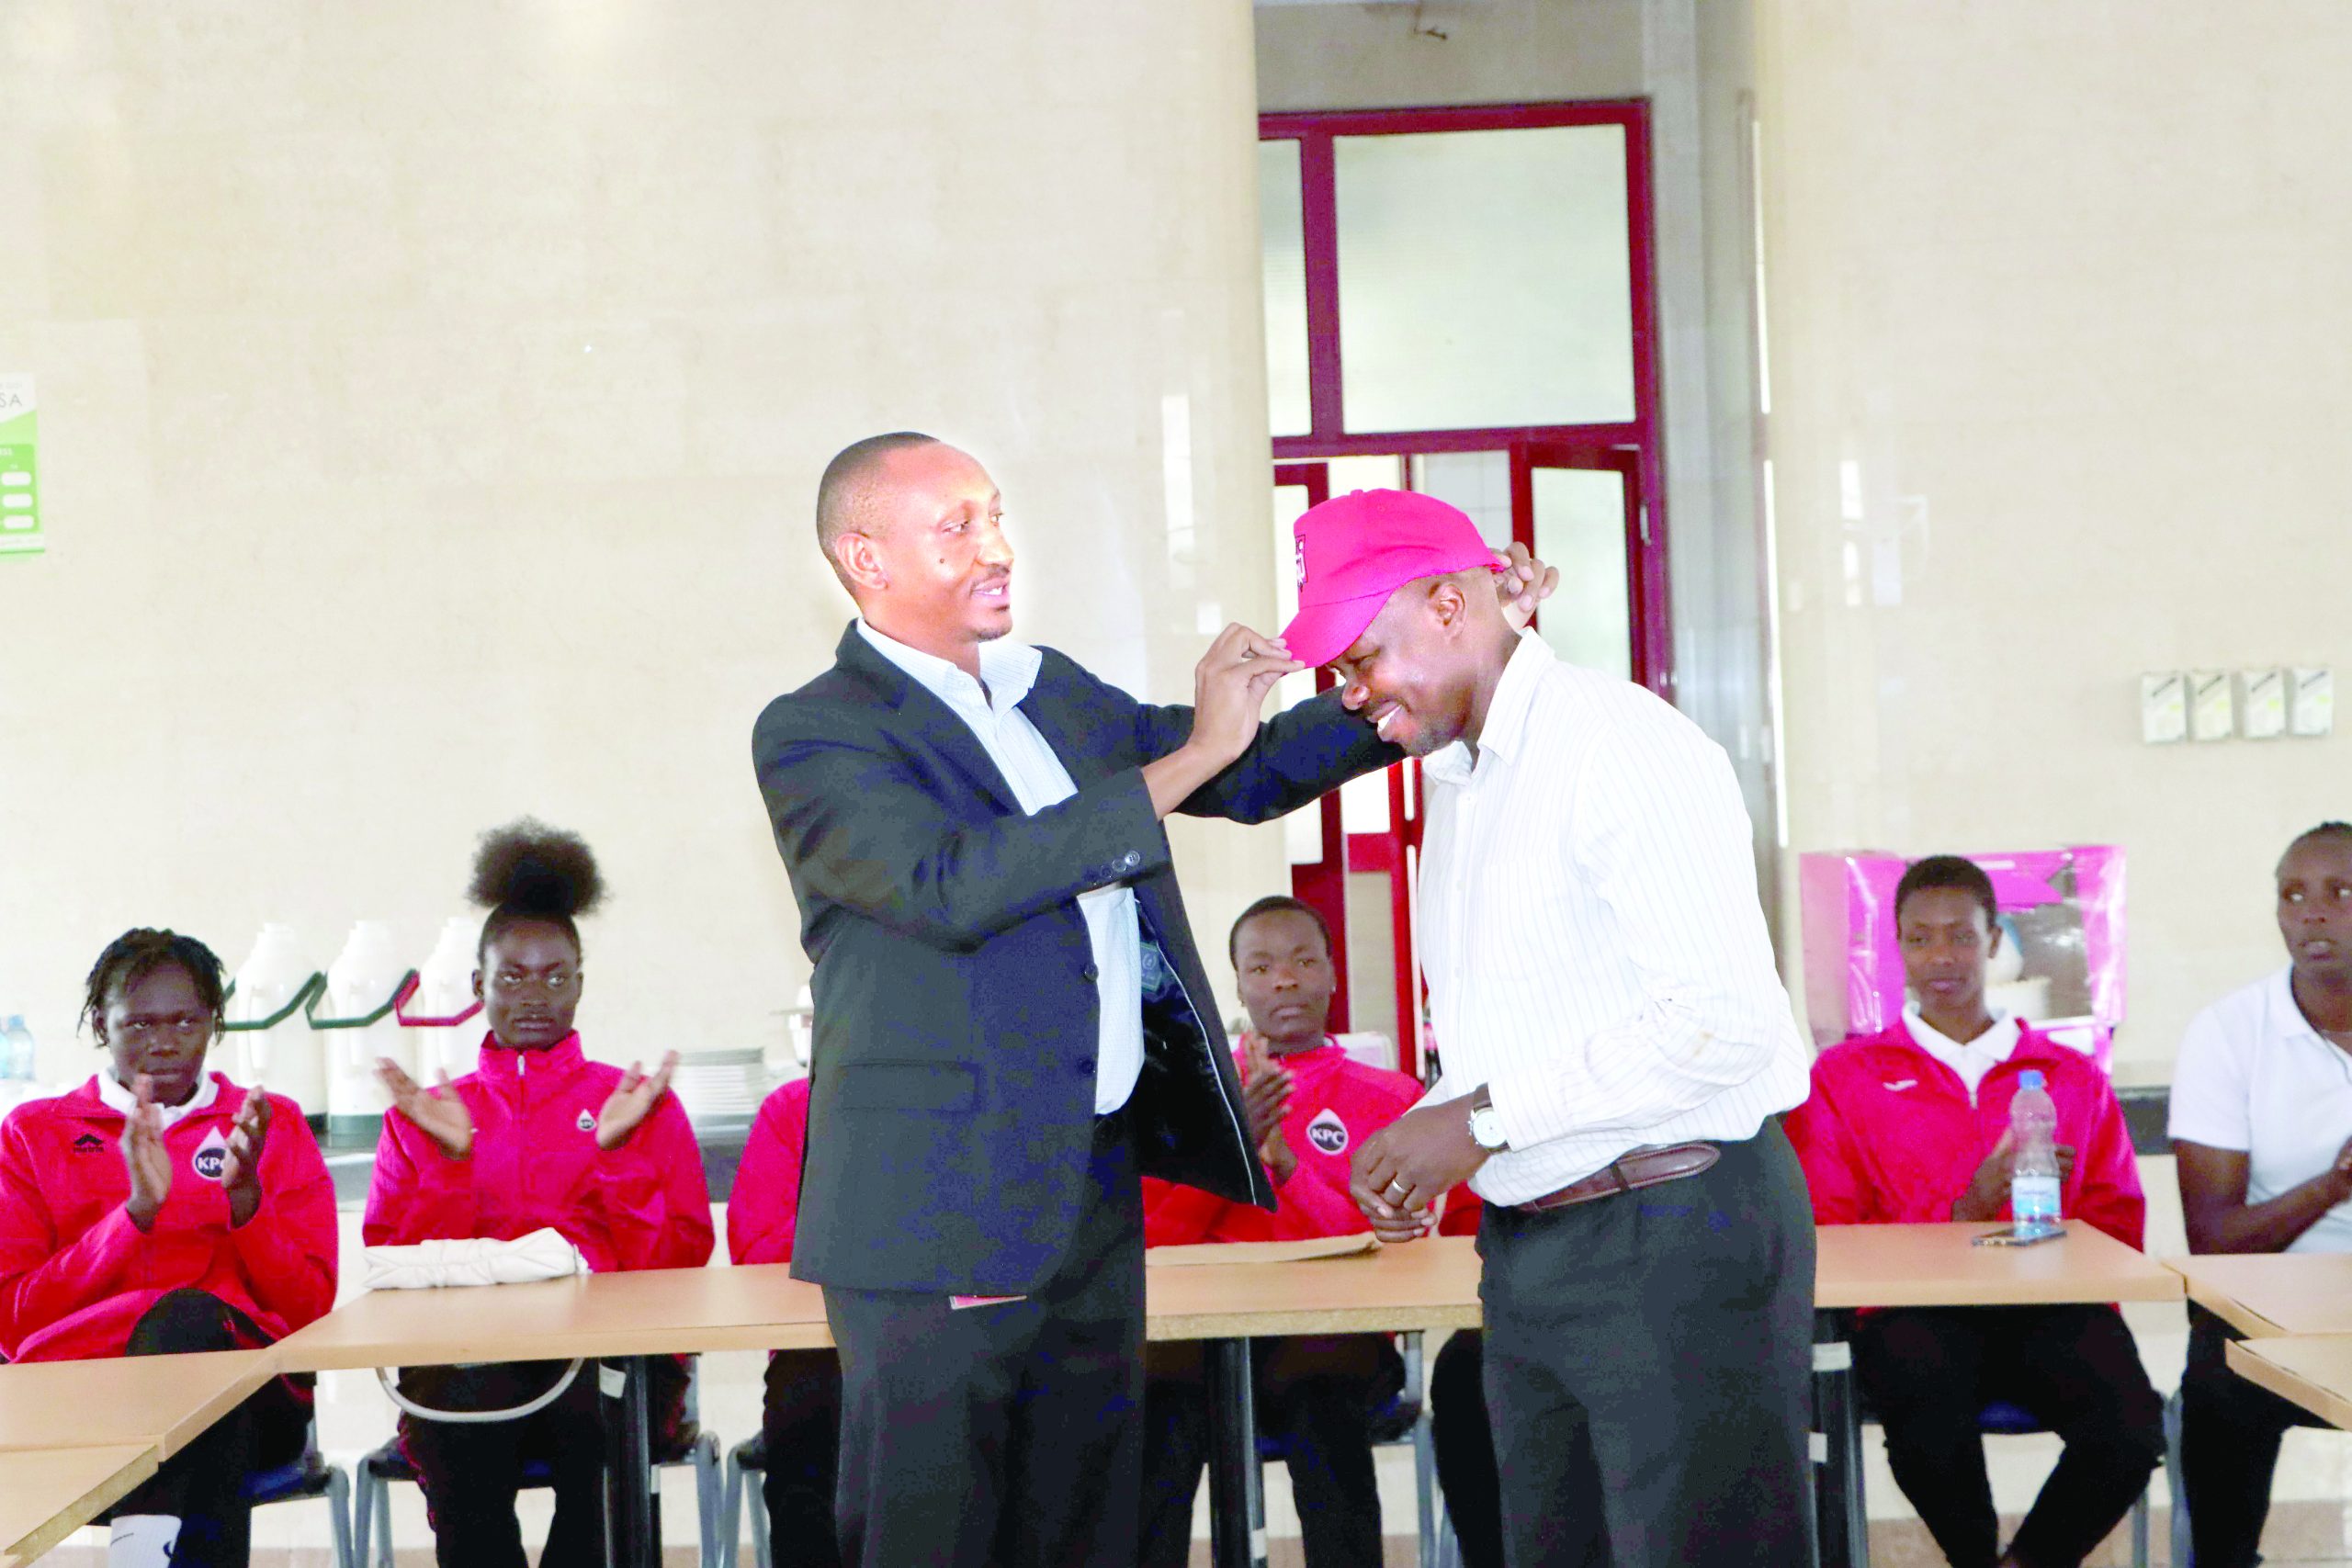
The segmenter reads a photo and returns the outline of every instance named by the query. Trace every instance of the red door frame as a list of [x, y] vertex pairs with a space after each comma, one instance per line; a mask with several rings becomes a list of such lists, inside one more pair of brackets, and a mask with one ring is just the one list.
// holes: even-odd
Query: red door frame
[[[1672, 702], [1674, 684], [1658, 387], [1650, 136], [1646, 106], [1637, 100], [1263, 115], [1261, 140], [1295, 141], [1299, 145], [1310, 401], [1310, 432], [1272, 438], [1276, 483], [1306, 486], [1311, 505], [1329, 498], [1329, 457], [1502, 450], [1509, 454], [1514, 536], [1532, 548], [1532, 470], [1544, 467], [1613, 468], [1627, 480], [1626, 549], [1634, 679]], [[1627, 423], [1353, 434], [1346, 427], [1340, 318], [1337, 198], [1333, 141], [1336, 137], [1555, 127], [1617, 124], [1625, 133], [1634, 414]], [[1333, 930], [1336, 990], [1330, 1020], [1335, 1033], [1348, 1028], [1345, 877], [1351, 871], [1386, 874], [1390, 886], [1400, 1068], [1412, 1073], [1420, 1066], [1420, 987], [1412, 938], [1412, 887], [1421, 837], [1421, 781], [1405, 777], [1410, 762], [1389, 772], [1390, 827], [1386, 833], [1347, 835], [1336, 793], [1320, 802], [1322, 861], [1293, 868], [1294, 893], [1323, 915]]]
[[[1311, 427], [1306, 434], [1275, 436], [1271, 444], [1278, 464], [1330, 457], [1518, 449], [1523, 446], [1631, 453], [1638, 465], [1637, 494], [1645, 510], [1638, 539], [1629, 536], [1628, 570], [1634, 589], [1634, 678], [1672, 701], [1674, 682], [1658, 397], [1650, 135], [1646, 106], [1639, 100], [1265, 115], [1260, 118], [1261, 140], [1297, 141], [1300, 155]], [[1340, 335], [1334, 139], [1340, 137], [1570, 126], [1617, 125], [1624, 130], [1635, 416], [1623, 423], [1359, 434], [1346, 428]]]

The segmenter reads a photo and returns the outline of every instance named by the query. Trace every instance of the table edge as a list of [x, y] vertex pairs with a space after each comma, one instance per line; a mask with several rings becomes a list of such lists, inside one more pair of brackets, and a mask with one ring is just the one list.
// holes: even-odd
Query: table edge
[[132, 1456], [105, 1481], [70, 1502], [46, 1522], [17, 1540], [0, 1548], [0, 1561], [10, 1568], [31, 1562], [62, 1544], [64, 1540], [156, 1473], [162, 1462], [156, 1444], [65, 1446], [74, 1451], [93, 1452], [119, 1450]]
[[[2352, 1430], [2352, 1400], [2324, 1389], [2261, 1354], [2255, 1342], [2240, 1341], [2225, 1345], [2225, 1362], [2234, 1373], [2329, 1423], [2339, 1430]], [[2273, 1336], [2274, 1339], [2350, 1337], [2346, 1336]]]

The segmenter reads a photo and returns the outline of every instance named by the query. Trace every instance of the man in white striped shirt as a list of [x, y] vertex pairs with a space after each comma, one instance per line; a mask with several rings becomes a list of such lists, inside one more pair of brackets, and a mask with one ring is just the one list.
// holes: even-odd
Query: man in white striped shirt
[[1807, 1058], [1776, 972], [1753, 876], [1749, 824], [1724, 751], [1671, 706], [1640, 686], [1561, 663], [1533, 633], [1515, 633], [1494, 607], [1484, 546], [1466, 516], [1424, 495], [1367, 491], [1313, 508], [1297, 525], [1302, 612], [1283, 635], [1295, 659], [1338, 668], [1345, 704], [1425, 762], [1430, 811], [1420, 874], [1421, 946], [1443, 1075], [1419, 1107], [1360, 1147], [1354, 1196], [1386, 1240], [1423, 1235], [1429, 1201], [1465, 1178], [1488, 1203], [1481, 1233], [1487, 1397], [1493, 1417], [1512, 1565], [1796, 1564], [1808, 1558], [1806, 1472], [1814, 1240], [1803, 1173], [1775, 1119], [1806, 1095]]

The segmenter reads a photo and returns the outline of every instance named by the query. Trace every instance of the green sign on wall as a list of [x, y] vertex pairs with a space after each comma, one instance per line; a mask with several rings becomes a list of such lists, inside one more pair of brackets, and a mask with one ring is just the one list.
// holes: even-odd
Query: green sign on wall
[[31, 374], [0, 374], [0, 556], [40, 554], [45, 547], [38, 480], [34, 382]]

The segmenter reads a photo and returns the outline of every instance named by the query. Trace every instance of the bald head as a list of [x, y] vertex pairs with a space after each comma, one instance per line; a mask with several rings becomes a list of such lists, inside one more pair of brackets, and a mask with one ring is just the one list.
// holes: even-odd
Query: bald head
[[820, 549], [839, 575], [842, 571], [835, 548], [842, 536], [851, 532], [872, 532], [875, 484], [885, 465], [894, 453], [941, 444], [936, 438], [919, 432], [901, 431], [868, 436], [845, 447], [830, 461], [820, 479], [817, 497], [816, 524]]

